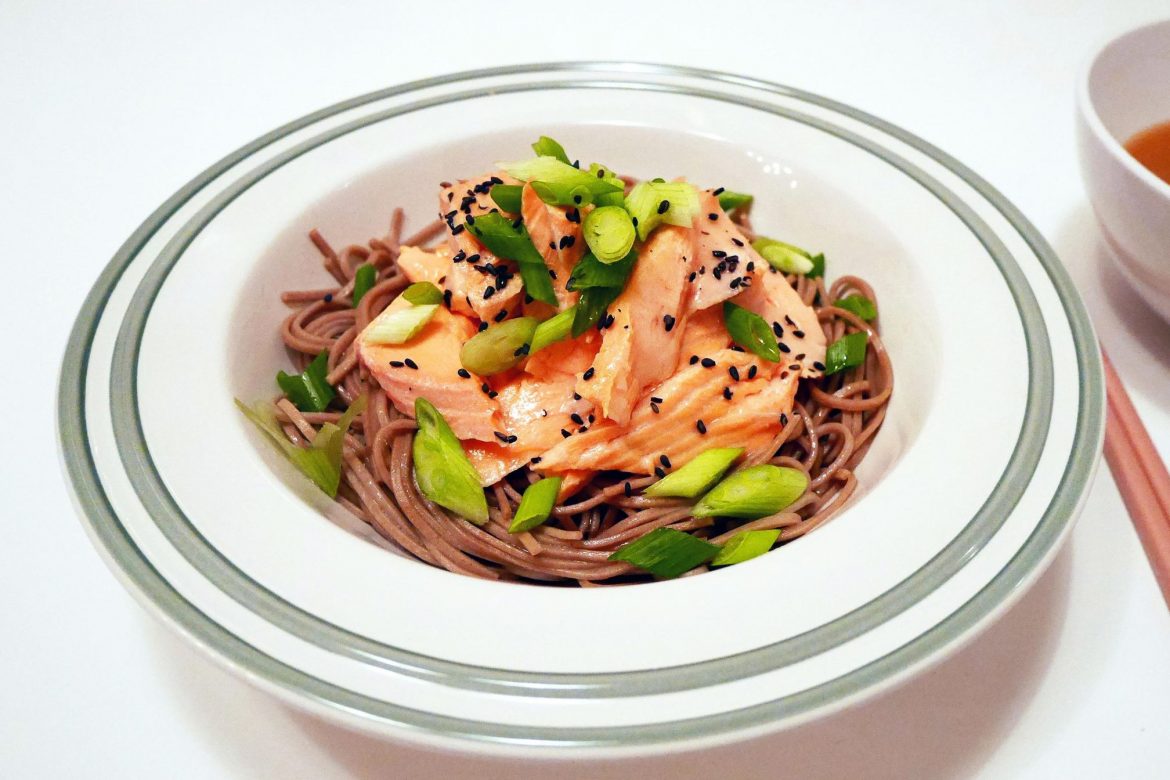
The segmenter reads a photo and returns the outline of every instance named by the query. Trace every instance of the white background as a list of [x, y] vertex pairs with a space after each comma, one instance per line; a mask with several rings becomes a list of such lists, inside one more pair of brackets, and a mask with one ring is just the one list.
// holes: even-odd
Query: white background
[[[0, 389], [5, 415], [0, 461], [0, 769], [1, 777], [417, 777], [546, 777], [550, 768], [436, 755], [348, 733], [292, 711], [221, 671], [152, 622], [107, 572], [81, 530], [61, 479], [53, 415], [57, 369], [69, 328], [86, 291], [118, 246], [161, 201], [213, 161], [278, 124], [340, 99], [403, 81], [455, 70], [529, 61], [623, 58], [710, 67], [788, 83], [855, 105], [915, 132], [972, 166], [1022, 208], [1054, 245], [1085, 295], [1101, 336], [1164, 456], [1170, 453], [1170, 331], [1124, 286], [1103, 253], [1079, 177], [1072, 135], [1074, 78], [1090, 51], [1114, 33], [1170, 12], [1169, 2], [847, 3], [453, 3], [351, 3], [343, 13], [301, 2], [50, 3], [0, 1], [0, 258], [6, 300], [0, 310], [6, 345]], [[1164, 777], [1170, 764], [1170, 620], [1112, 480], [1103, 467], [1071, 541], [1036, 587], [1006, 617], [950, 660], [876, 701], [795, 731], [714, 752], [623, 764], [558, 767], [557, 777]]]

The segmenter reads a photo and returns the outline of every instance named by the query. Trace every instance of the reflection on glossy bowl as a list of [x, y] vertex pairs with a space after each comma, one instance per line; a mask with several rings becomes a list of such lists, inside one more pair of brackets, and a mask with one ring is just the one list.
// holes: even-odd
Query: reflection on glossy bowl
[[1135, 29], [1112, 40], [1090, 60], [1078, 84], [1077, 130], [1081, 164], [1088, 193], [1107, 244], [1123, 273], [1147, 303], [1170, 322], [1170, 183], [1161, 180], [1138, 162], [1123, 146], [1135, 133], [1170, 119], [1170, 19]]

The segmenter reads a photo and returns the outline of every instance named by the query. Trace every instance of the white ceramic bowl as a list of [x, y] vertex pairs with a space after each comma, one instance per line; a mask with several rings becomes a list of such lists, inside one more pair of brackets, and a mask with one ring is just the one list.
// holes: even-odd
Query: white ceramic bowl
[[1170, 122], [1170, 19], [1135, 29], [1112, 40], [1090, 60], [1078, 84], [1078, 143], [1086, 187], [1101, 229], [1119, 268], [1148, 304], [1170, 322], [1170, 185], [1155, 176], [1124, 149], [1123, 144], [1136, 133], [1158, 123]]
[[[394, 88], [338, 104], [273, 131], [218, 163], [160, 207], [114, 258], [81, 311], [63, 367], [59, 408], [62, 449], [86, 526], [116, 573], [157, 615], [247, 679], [313, 712], [401, 739], [483, 751], [647, 751], [733, 739], [793, 724], [873, 694], [940, 658], [1005, 609], [1049, 562], [1085, 495], [1100, 449], [1103, 393], [1095, 339], [1068, 277], [1035, 229], [983, 180], [937, 149], [880, 120], [815, 95], [738, 77], [667, 67], [593, 63], [519, 67], [449, 76]], [[323, 271], [304, 233], [314, 226], [339, 243], [382, 233], [391, 207], [404, 205], [415, 225], [431, 218], [436, 182], [482, 169], [486, 161], [521, 156], [541, 131], [553, 134], [574, 153], [640, 176], [678, 176], [755, 193], [757, 225], [827, 253], [829, 277], [857, 273], [874, 283], [881, 301], [883, 334], [896, 368], [896, 389], [885, 425], [859, 473], [861, 493], [847, 510], [807, 537], [758, 559], [693, 578], [619, 588], [547, 588], [474, 580], [404, 558], [277, 459], [236, 412], [231, 399], [270, 395], [275, 371], [288, 361], [277, 335], [280, 289], [319, 285]]]

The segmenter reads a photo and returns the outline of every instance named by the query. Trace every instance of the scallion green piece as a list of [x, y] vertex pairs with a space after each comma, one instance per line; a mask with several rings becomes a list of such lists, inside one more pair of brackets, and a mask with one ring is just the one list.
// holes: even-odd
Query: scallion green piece
[[622, 260], [630, 253], [637, 235], [629, 214], [623, 207], [617, 206], [596, 207], [586, 216], [582, 226], [582, 234], [592, 253], [602, 263], [612, 263]]
[[710, 560], [721, 551], [718, 546], [675, 529], [659, 528], [630, 543], [625, 545], [609, 556], [609, 561], [624, 561], [661, 578], [674, 578]]
[[377, 269], [372, 265], [367, 263], [358, 267], [355, 272], [352, 296], [353, 307], [357, 307], [364, 296], [376, 283], [377, 273]]
[[589, 174], [553, 157], [542, 156], [523, 161], [498, 163], [498, 166], [516, 179], [529, 182], [540, 198], [551, 205], [570, 206], [581, 206], [594, 202], [595, 197], [602, 194], [622, 191], [622, 185], [610, 179]]
[[597, 324], [605, 313], [608, 307], [620, 294], [621, 290], [616, 288], [594, 287], [582, 291], [575, 307], [575, 315], [571, 333], [574, 338], [578, 337]]
[[718, 554], [711, 562], [711, 566], [720, 566], [740, 563], [759, 556], [770, 550], [778, 538], [780, 533], [778, 529], [770, 530], [751, 530], [738, 533], [731, 537]]
[[555, 140], [547, 136], [542, 135], [530, 146], [538, 156], [552, 157], [567, 165], [571, 165], [571, 162], [566, 153], [562, 145]]
[[463, 346], [460, 353], [461, 363], [466, 370], [481, 376], [488, 376], [516, 367], [530, 352], [538, 321], [532, 317], [517, 317], [490, 327], [474, 335]]
[[808, 275], [814, 268], [811, 254], [800, 248], [784, 242], [762, 236], [752, 241], [752, 245], [771, 266], [785, 273], [794, 273]]
[[685, 182], [643, 181], [634, 186], [625, 199], [625, 207], [634, 222], [639, 240], [645, 240], [652, 230], [662, 223], [686, 227], [691, 226], [700, 209], [698, 192], [694, 186]]
[[402, 293], [402, 297], [413, 305], [428, 305], [441, 303], [443, 299], [442, 293], [437, 286], [430, 282], [423, 281], [414, 283], [408, 286]]
[[717, 483], [727, 470], [744, 452], [744, 448], [712, 448], [703, 452], [679, 468], [645, 489], [644, 495], [656, 497], [673, 497], [696, 498], [707, 492]]
[[739, 470], [724, 479], [697, 502], [693, 509], [693, 516], [701, 518], [715, 516], [749, 519], [756, 519], [777, 513], [791, 504], [804, 493], [808, 485], [807, 474], [797, 469], [764, 464]]
[[439, 307], [438, 304], [420, 304], [386, 310], [363, 334], [363, 339], [369, 344], [396, 345], [405, 344], [417, 335], [430, 321]]
[[867, 322], [873, 321], [878, 315], [877, 308], [874, 302], [868, 298], [860, 294], [852, 294], [844, 298], [840, 299], [833, 303], [834, 306], [851, 312]]
[[637, 254], [631, 251], [623, 258], [617, 262], [603, 263], [590, 252], [585, 254], [574, 267], [566, 284], [566, 289], [570, 291], [581, 291], [593, 288], [623, 288], [637, 259]]
[[822, 252], [812, 257], [812, 269], [805, 274], [808, 278], [820, 278], [824, 276], [825, 268], [825, 258]]
[[266, 401], [258, 401], [250, 407], [238, 399], [234, 399], [236, 406], [296, 468], [308, 477], [327, 495], [335, 498], [340, 482], [342, 451], [345, 433], [355, 416], [365, 410], [366, 397], [363, 393], [349, 407], [337, 424], [327, 423], [321, 426], [309, 447], [299, 447], [288, 440], [281, 429], [275, 415], [274, 405]]
[[530, 354], [534, 354], [547, 346], [565, 339], [570, 336], [576, 313], [576, 307], [569, 307], [537, 325], [533, 334], [531, 345]]
[[726, 212], [748, 205], [753, 201], [753, 195], [736, 192], [724, 189], [717, 197], [720, 207]]
[[730, 302], [722, 304], [725, 327], [735, 343], [762, 358], [771, 362], [780, 362], [781, 356], [775, 336], [767, 321], [758, 314]]
[[518, 533], [530, 530], [545, 522], [553, 509], [563, 478], [559, 477], [548, 477], [530, 485], [525, 490], [509, 528], [509, 533]]
[[522, 195], [523, 185], [517, 185], [497, 184], [490, 189], [489, 193], [492, 199], [502, 211], [514, 214], [521, 214]]
[[516, 262], [527, 294], [536, 300], [556, 306], [558, 302], [543, 258], [533, 245], [525, 227], [507, 219], [498, 213], [488, 213], [475, 218], [473, 225], [468, 226], [469, 231], [489, 250], [498, 257]]
[[854, 332], [846, 335], [829, 345], [826, 351], [824, 375], [828, 376], [843, 370], [860, 366], [865, 360], [868, 338], [866, 332]]
[[415, 414], [418, 427], [413, 440], [412, 451], [415, 480], [421, 492], [429, 499], [477, 525], [484, 525], [489, 519], [486, 498], [480, 483], [480, 476], [468, 458], [461, 444], [440, 412], [426, 399], [420, 397], [415, 399]]
[[276, 380], [281, 389], [299, 410], [306, 412], [323, 412], [335, 396], [335, 390], [327, 381], [327, 369], [328, 351], [323, 351], [298, 375], [290, 375], [283, 371], [278, 372]]

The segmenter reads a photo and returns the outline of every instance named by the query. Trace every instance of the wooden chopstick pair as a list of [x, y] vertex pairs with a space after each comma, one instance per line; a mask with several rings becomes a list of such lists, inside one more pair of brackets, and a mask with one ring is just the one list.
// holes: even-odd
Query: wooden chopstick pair
[[1102, 348], [1107, 394], [1107, 415], [1104, 454], [1166, 602], [1170, 607], [1170, 476], [1110, 360]]

